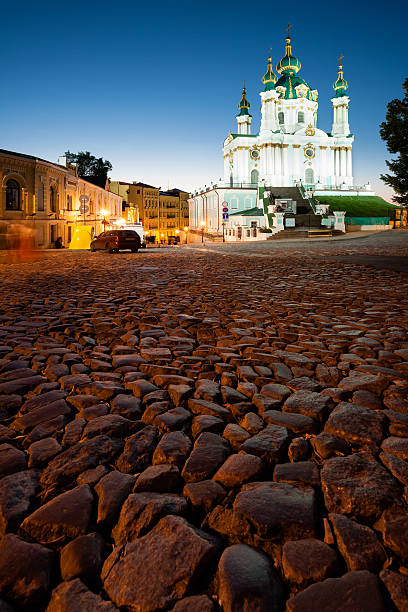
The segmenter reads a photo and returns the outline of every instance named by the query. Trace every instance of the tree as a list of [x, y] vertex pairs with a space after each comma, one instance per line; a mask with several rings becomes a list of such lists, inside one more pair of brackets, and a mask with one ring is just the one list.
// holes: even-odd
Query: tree
[[386, 163], [392, 174], [381, 175], [381, 179], [395, 191], [396, 195], [393, 199], [400, 204], [408, 205], [408, 77], [403, 84], [403, 88], [405, 95], [402, 101], [396, 98], [388, 103], [387, 107], [386, 120], [380, 126], [380, 136], [386, 142], [387, 148], [390, 153], [398, 156], [397, 158]]
[[96, 158], [95, 156], [91, 155], [89, 151], [81, 151], [76, 154], [66, 151], [65, 155], [69, 163], [76, 163], [78, 170], [78, 176], [100, 187], [105, 187], [107, 179], [108, 172], [112, 170], [112, 165], [109, 161], [102, 158]]

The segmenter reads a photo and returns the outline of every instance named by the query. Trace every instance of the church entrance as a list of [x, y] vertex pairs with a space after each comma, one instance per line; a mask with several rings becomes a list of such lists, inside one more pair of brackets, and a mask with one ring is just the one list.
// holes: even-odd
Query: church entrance
[[314, 172], [312, 168], [307, 168], [305, 171], [305, 183], [307, 186], [310, 185], [314, 185]]

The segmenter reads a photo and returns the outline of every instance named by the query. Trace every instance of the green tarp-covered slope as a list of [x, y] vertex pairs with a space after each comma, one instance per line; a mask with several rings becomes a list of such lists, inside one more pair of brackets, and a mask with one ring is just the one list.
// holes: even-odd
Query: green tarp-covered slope
[[396, 206], [387, 202], [380, 197], [376, 196], [322, 196], [318, 195], [314, 197], [322, 204], [329, 204], [331, 212], [338, 211], [346, 211], [347, 217], [392, 217]]

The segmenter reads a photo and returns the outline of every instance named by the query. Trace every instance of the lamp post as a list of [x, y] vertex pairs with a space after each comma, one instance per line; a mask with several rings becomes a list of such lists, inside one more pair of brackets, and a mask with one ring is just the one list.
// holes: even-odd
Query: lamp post
[[201, 242], [204, 243], [204, 234], [205, 222], [203, 221], [202, 220], [200, 224], [201, 228]]
[[101, 222], [103, 226], [103, 232], [105, 232], [106, 226], [108, 223], [107, 219], [106, 221], [106, 217], [108, 213], [109, 212], [105, 209], [101, 209], [100, 212], [101, 217], [102, 215], [102, 220]]
[[187, 244], [188, 238], [188, 233], [189, 229], [188, 226], [186, 226], [182, 229], [184, 229], [185, 235], [185, 244]]

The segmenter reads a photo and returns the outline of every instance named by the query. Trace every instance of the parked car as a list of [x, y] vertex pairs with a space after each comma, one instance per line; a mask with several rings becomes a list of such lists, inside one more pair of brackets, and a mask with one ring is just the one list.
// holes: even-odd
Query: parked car
[[130, 250], [133, 252], [137, 252], [141, 247], [141, 239], [137, 232], [132, 230], [113, 230], [109, 231], [106, 231], [93, 239], [90, 245], [90, 250], [93, 252], [97, 250], [104, 250], [110, 253], [120, 252], [120, 250]]

